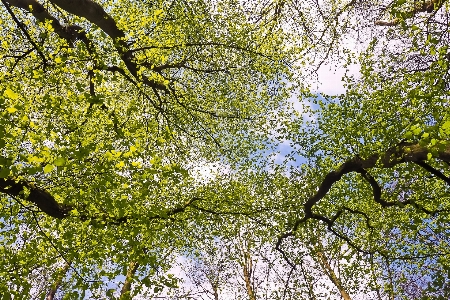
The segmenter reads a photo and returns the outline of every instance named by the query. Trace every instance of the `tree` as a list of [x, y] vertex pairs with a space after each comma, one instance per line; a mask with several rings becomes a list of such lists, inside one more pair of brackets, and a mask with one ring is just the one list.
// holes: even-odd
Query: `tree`
[[[300, 205], [298, 216], [290, 224], [290, 229], [280, 236], [278, 249], [289, 236], [296, 236], [309, 222], [325, 224], [330, 232], [367, 257], [375, 256], [378, 265], [383, 266], [383, 261], [395, 264], [393, 272], [401, 272], [411, 278], [404, 270], [411, 267], [429, 281], [421, 284], [422, 296], [431, 295], [446, 298], [446, 292], [449, 254], [446, 249], [448, 242], [448, 196], [449, 188], [448, 167], [450, 163], [448, 97], [448, 1], [330, 1], [330, 6], [311, 5], [331, 26], [319, 32], [318, 57], [322, 57], [318, 64], [331, 57], [344, 59], [343, 66], [358, 61], [361, 67], [360, 78], [346, 76], [347, 90], [345, 94], [334, 97], [318, 97], [303, 111], [315, 117], [307, 127], [299, 117], [281, 132], [281, 136], [288, 137], [297, 148], [294, 154], [308, 161], [294, 171], [301, 185], [296, 185], [292, 200]], [[337, 43], [348, 37], [365, 39], [368, 46], [358, 57], [343, 46], [338, 48]], [[407, 293], [398, 279], [390, 286], [392, 298], [399, 298]], [[433, 270], [421, 267], [434, 263]], [[299, 31], [309, 25], [302, 21]], [[295, 3], [287, 2], [288, 8], [293, 8]], [[440, 288], [432, 288], [437, 282]], [[390, 273], [385, 269], [382, 274]]]
[[[119, 284], [115, 289], [130, 292], [132, 277], [151, 288], [174, 284], [162, 273], [170, 267], [173, 250], [192, 244], [193, 238], [188, 233], [201, 223], [191, 204], [201, 209], [208, 202], [190, 170], [198, 164], [212, 162], [238, 163], [265, 143], [268, 129], [266, 117], [282, 112], [290, 74], [287, 64], [290, 54], [283, 49], [284, 37], [279, 24], [249, 22], [250, 15], [235, 1], [206, 2], [202, 1], [40, 1], [4, 0], [0, 10], [2, 27], [1, 65], [0, 174], [2, 241], [2, 254], [1, 277], [6, 279], [1, 285], [2, 294], [23, 298], [30, 293], [40, 297], [58, 286], [68, 298], [103, 296], [118, 275], [125, 276], [123, 287]], [[52, 275], [46, 289], [35, 291], [31, 273], [38, 267]], [[69, 266], [62, 279], [58, 267]], [[140, 291], [135, 287], [130, 296]]]

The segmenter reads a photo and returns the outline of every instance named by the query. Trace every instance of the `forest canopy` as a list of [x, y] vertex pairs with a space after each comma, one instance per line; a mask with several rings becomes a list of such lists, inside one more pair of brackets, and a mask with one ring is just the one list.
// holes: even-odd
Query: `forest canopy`
[[[0, 11], [0, 248], [0, 295], [5, 299], [441, 299], [450, 298], [450, 208], [449, 15], [449, 2], [442, 0], [358, 0], [297, 1], [293, 0], [138, 1], [120, 0], [1, 0]], [[344, 70], [344, 93], [326, 95], [316, 84], [335, 85], [317, 75], [331, 69]]]

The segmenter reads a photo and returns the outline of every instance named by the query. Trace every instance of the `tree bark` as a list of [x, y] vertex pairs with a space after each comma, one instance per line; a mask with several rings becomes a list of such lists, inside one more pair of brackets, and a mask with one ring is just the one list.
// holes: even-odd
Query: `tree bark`
[[129, 266], [127, 272], [125, 281], [123, 286], [122, 287], [119, 300], [131, 299], [130, 293], [131, 291], [131, 285], [136, 272], [139, 266], [139, 263], [133, 261], [129, 263]]
[[321, 244], [317, 249], [318, 250], [316, 254], [319, 260], [319, 263], [324, 270], [326, 274], [339, 291], [341, 295], [344, 300], [351, 300], [351, 298], [343, 286], [342, 283], [330, 265], [326, 256], [323, 251]]
[[242, 246], [241, 251], [243, 262], [243, 275], [245, 283], [247, 294], [249, 298], [249, 300], [256, 300], [256, 296], [254, 290], [252, 282], [253, 280], [253, 263], [249, 248], [251, 248], [247, 245], [244, 245], [244, 242], [242, 242], [241, 245]]
[[48, 292], [46, 298], [44, 299], [49, 300], [54, 300], [54, 298], [58, 289], [61, 285], [63, 279], [67, 272], [70, 267], [70, 263], [66, 263], [62, 269], [60, 274], [57, 278], [57, 279]]

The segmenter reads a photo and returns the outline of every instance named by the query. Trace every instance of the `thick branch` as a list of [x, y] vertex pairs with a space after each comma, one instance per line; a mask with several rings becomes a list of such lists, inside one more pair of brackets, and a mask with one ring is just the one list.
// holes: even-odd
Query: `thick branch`
[[[68, 217], [70, 212], [73, 208], [73, 207], [61, 204], [58, 203], [55, 199], [48, 191], [38, 188], [33, 183], [7, 178], [9, 179], [0, 179], [0, 192], [16, 198], [20, 198], [35, 204], [39, 210], [52, 217], [60, 219]], [[166, 219], [172, 216], [183, 212], [194, 202], [201, 199], [195, 197], [179, 206], [168, 210], [164, 214], [147, 217], [149, 220], [158, 219]], [[106, 223], [115, 225], [119, 225], [126, 222], [131, 219], [128, 215], [120, 218], [98, 217], [85, 215], [81, 215], [80, 219], [85, 220], [90, 219], [94, 220], [101, 219]]]
[[79, 32], [82, 28], [78, 26], [74, 25], [70, 26], [62, 26], [58, 19], [53, 16], [45, 9], [43, 5], [34, 0], [4, 0], [12, 6], [23, 9], [27, 11], [33, 15], [36, 19], [44, 23], [46, 20], [50, 21], [53, 28], [56, 34], [58, 34], [61, 38], [65, 39], [69, 42], [73, 41], [77, 38], [80, 33]]
[[[369, 182], [372, 186], [374, 190], [374, 196], [377, 202], [384, 206], [392, 206], [391, 203], [383, 201], [381, 198], [381, 189], [377, 188], [376, 184], [371, 177], [368, 176], [366, 170], [376, 167], [385, 168], [390, 168], [396, 165], [407, 162], [421, 162], [427, 160], [427, 155], [430, 151], [429, 149], [418, 144], [404, 143], [390, 149], [383, 153], [374, 154], [366, 159], [363, 159], [358, 156], [353, 158], [342, 164], [336, 171], [332, 171], [326, 175], [319, 187], [318, 191], [304, 203], [305, 218], [311, 218], [312, 214], [312, 207], [320, 201], [329, 191], [334, 183], [338, 181], [346, 174], [353, 172], [361, 173], [366, 176]], [[447, 162], [450, 158], [450, 145], [447, 145], [443, 150], [438, 152], [437, 158]]]
[[67, 217], [71, 207], [70, 207], [57, 203], [54, 197], [48, 192], [37, 187], [33, 184], [28, 182], [22, 181], [17, 181], [13, 179], [0, 179], [0, 192], [11, 196], [17, 198], [22, 198], [30, 202], [35, 204], [41, 211], [52, 217], [60, 219]]
[[364, 169], [360, 170], [358, 170], [358, 174], [359, 172], [363, 177], [370, 185], [372, 187], [372, 191], [374, 199], [375, 202], [379, 203], [382, 207], [386, 208], [387, 207], [391, 207], [396, 205], [396, 202], [390, 202], [386, 201], [381, 198], [382, 194], [382, 190], [380, 186], [373, 176], [372, 176]]
[[[329, 229], [336, 233], [332, 228], [335, 220], [343, 213], [339, 212], [331, 219], [321, 215], [313, 213], [312, 208], [327, 195], [333, 185], [341, 179], [346, 174], [354, 172], [359, 172], [368, 181], [372, 188], [375, 201], [384, 207], [388, 207], [398, 205], [398, 203], [384, 201], [381, 197], [381, 188], [375, 180], [366, 170], [377, 167], [380, 168], [391, 168], [399, 164], [409, 162], [417, 163], [423, 166], [422, 162], [427, 161], [427, 156], [431, 149], [412, 143], [401, 143], [397, 146], [389, 149], [385, 152], [381, 153], [376, 153], [365, 159], [357, 156], [343, 163], [337, 170], [329, 172], [322, 181], [316, 193], [312, 196], [303, 204], [304, 210], [304, 217], [296, 220], [292, 230], [281, 235], [278, 239], [276, 247], [280, 251], [282, 240], [294, 235], [294, 233], [300, 225], [310, 219], [315, 219], [323, 222], [327, 224]], [[450, 145], [446, 145], [443, 149], [440, 150], [435, 158], [446, 162], [450, 160]], [[428, 214], [436, 213], [419, 206], [417, 207]], [[425, 168], [433, 174], [437, 175], [436, 170], [430, 170]], [[401, 204], [415, 204], [409, 201], [406, 201]], [[447, 178], [442, 174], [437, 177], [442, 179]], [[346, 237], [345, 241], [350, 242]], [[449, 181], [445, 180], [449, 185]]]
[[125, 40], [126, 35], [123, 30], [119, 29], [114, 19], [106, 13], [102, 6], [91, 0], [49, 0], [54, 4], [68, 12], [77, 16], [86, 18], [90, 22], [100, 27], [107, 35], [111, 37], [115, 44], [116, 49], [127, 68], [134, 77], [141, 79], [144, 83], [150, 87], [160, 90], [168, 91], [166, 86], [153, 80], [149, 79], [143, 75], [138, 74], [139, 68], [134, 61], [134, 57], [132, 52]]
[[[427, 1], [419, 1], [415, 4], [414, 8], [404, 14], [403, 19], [408, 19], [413, 17], [417, 14], [422, 12], [431, 13], [435, 11], [439, 10], [446, 1], [447, 0], [429, 0]], [[382, 26], [395, 26], [399, 24], [401, 19], [397, 18], [391, 21], [387, 21], [379, 20], [375, 21], [375, 25]]]
[[108, 35], [114, 40], [120, 39], [125, 37], [125, 33], [118, 28], [113, 18], [108, 15], [100, 5], [93, 1], [89, 0], [53, 0], [49, 1], [70, 13], [85, 18], [92, 23], [98, 26]]

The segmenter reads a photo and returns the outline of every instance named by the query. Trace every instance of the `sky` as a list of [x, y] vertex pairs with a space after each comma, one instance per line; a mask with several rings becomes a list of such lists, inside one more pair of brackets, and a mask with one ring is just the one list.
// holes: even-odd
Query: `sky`
[[[313, 94], [323, 94], [331, 96], [339, 95], [345, 93], [344, 83], [342, 80], [347, 71], [347, 75], [352, 75], [358, 78], [360, 69], [358, 65], [351, 65], [348, 69], [337, 67], [330, 65], [322, 65], [318, 72], [318, 80], [309, 82], [312, 88]], [[287, 140], [281, 143], [275, 151], [279, 152], [274, 155], [274, 162], [277, 164], [281, 164], [285, 158], [285, 156], [293, 150], [295, 150], [289, 145], [291, 141]], [[302, 113], [302, 104], [298, 98], [291, 98], [290, 100], [293, 104], [295, 110]], [[297, 156], [296, 164], [302, 163], [305, 160], [303, 160]], [[346, 47], [351, 47], [352, 43], [349, 41]], [[354, 43], [355, 47], [356, 50], [356, 43]], [[292, 163], [288, 164], [292, 166]]]

